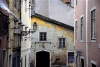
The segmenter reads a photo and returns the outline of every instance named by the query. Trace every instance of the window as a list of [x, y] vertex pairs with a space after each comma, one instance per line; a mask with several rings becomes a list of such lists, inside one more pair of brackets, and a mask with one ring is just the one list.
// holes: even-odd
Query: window
[[17, 6], [18, 4], [18, 10], [20, 13], [21, 9], [21, 4], [19, 0]]
[[46, 41], [47, 40], [47, 36], [46, 32], [40, 32], [40, 41]]
[[78, 26], [77, 25], [77, 20], [75, 23], [75, 39], [77, 42], [77, 30]]
[[14, 7], [17, 8], [17, 0], [14, 0]]
[[27, 9], [26, 10], [27, 7], [27, 0], [25, 0], [25, 12]]
[[25, 57], [25, 67], [26, 67], [26, 55]]
[[83, 16], [81, 19], [81, 40], [83, 40], [83, 28], [84, 30], [83, 25]]
[[13, 44], [14, 42], [13, 47], [14, 48], [18, 47], [17, 46], [17, 34], [14, 34], [14, 41]]
[[59, 38], [59, 47], [63, 48], [64, 46], [65, 48], [65, 38]]
[[31, 17], [31, 6], [29, 4], [29, 17]]
[[6, 0], [7, 5], [9, 3], [8, 0]]
[[20, 40], [20, 35], [18, 35], [18, 47], [22, 46], [19, 44], [21, 43]]
[[96, 29], [95, 16], [95, 10], [91, 11], [91, 40], [95, 40], [96, 38]]
[[18, 11], [20, 12], [21, 10], [21, 4], [20, 0], [14, 0], [14, 8]]
[[77, 4], [77, 0], [76, 1], [76, 6]]

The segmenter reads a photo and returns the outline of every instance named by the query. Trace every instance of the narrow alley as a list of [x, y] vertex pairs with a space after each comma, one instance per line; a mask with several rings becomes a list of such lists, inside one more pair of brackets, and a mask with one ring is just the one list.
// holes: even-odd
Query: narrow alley
[[100, 34], [99, 30], [100, 22], [99, 24], [100, 18], [99, 20], [100, 14], [99, 16], [100, 10], [100, 1], [98, 0], [0, 0], [0, 67], [100, 67]]

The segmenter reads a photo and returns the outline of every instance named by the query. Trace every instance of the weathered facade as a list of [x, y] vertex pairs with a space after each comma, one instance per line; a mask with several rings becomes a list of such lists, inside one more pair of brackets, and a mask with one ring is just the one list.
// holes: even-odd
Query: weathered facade
[[13, 36], [12, 43], [12, 49], [13, 53], [12, 60], [12, 65], [10, 66], [14, 67], [17, 66], [15, 67], [20, 67], [20, 63], [21, 51], [21, 1], [19, 0], [15, 1], [17, 0], [11, 0], [13, 1], [9, 1], [14, 5], [12, 6], [10, 5], [11, 8], [13, 8], [13, 11], [15, 15], [16, 15], [18, 20], [14, 20], [14, 23], [13, 23], [11, 28], [9, 29], [13, 30], [13, 31], [12, 38]]
[[100, 27], [99, 24], [100, 26], [100, 21], [99, 16], [100, 18], [99, 12], [100, 14], [100, 7], [99, 9], [100, 5], [100, 1], [98, 0], [75, 0], [75, 51], [76, 63], [76, 67], [100, 67], [100, 36], [99, 38], [100, 34], [99, 27]]
[[67, 64], [68, 60], [68, 51], [72, 51], [73, 53], [74, 49], [74, 29], [73, 27], [62, 23], [51, 19], [43, 16], [36, 13], [34, 14], [36, 15], [32, 16], [31, 23], [32, 29], [35, 23], [37, 26], [37, 30], [33, 33], [31, 35], [31, 41], [32, 39], [31, 44], [32, 48], [31, 49], [31, 62], [34, 66], [38, 67], [39, 63], [45, 64], [43, 66], [51, 67], [53, 65], [67, 65], [68, 63]]
[[[2, 44], [1, 47], [3, 48], [3, 52], [0, 52], [2, 57], [1, 56], [0, 58], [2, 58], [2, 61], [0, 63], [2, 63], [2, 66], [0, 66], [1, 67], [12, 67], [17, 66], [15, 67], [20, 67], [20, 46], [21, 48], [20, 44], [21, 46], [21, 41], [20, 36], [21, 38], [21, 32], [20, 27], [21, 29], [20, 13], [20, 0], [19, 0], [16, 2], [12, 0], [0, 0], [0, 17], [1, 15], [0, 19], [1, 23], [0, 22], [0, 26], [1, 40], [2, 38], [1, 43]], [[17, 4], [19, 5], [16, 5]]]
[[[0, 8], [0, 67], [3, 67], [7, 65], [4, 65], [8, 62], [6, 61], [7, 59], [7, 47], [8, 43], [7, 45], [8, 41], [7, 43], [8, 37], [8, 17], [9, 19], [8, 15], [5, 14], [3, 9]], [[3, 11], [3, 12], [2, 13], [2, 11]]]

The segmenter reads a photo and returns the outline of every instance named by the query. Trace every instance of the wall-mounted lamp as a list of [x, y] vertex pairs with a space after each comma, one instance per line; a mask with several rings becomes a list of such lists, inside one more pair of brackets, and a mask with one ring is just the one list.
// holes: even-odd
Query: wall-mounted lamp
[[37, 26], [36, 21], [33, 25], [33, 31], [29, 30], [30, 31], [22, 31], [21, 34], [23, 36], [25, 36], [29, 34], [29, 33], [33, 33], [36, 32], [37, 28]]
[[36, 31], [37, 29], [37, 23], [35, 21], [33, 25], [33, 30]]

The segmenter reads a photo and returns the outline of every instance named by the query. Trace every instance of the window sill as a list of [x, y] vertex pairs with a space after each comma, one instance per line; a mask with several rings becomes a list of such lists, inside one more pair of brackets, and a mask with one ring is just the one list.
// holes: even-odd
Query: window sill
[[35, 42], [35, 44], [38, 43], [50, 43], [51, 45], [51, 42], [45, 41], [37, 41], [39, 42]]
[[96, 40], [92, 40], [89, 42], [96, 42]]
[[84, 42], [84, 40], [80, 40], [80, 42]]
[[60, 49], [67, 48], [65, 47], [57, 47]]

